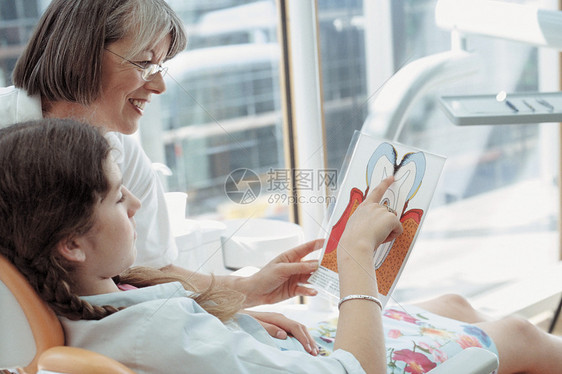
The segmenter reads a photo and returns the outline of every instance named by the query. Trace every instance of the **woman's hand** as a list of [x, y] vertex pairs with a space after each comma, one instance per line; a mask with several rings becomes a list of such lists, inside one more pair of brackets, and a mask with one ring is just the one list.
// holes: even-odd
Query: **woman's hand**
[[323, 240], [316, 240], [301, 245], [285, 252], [281, 254], [271, 261], [255, 274], [247, 278], [240, 278], [231, 287], [245, 294], [246, 296], [245, 307], [249, 307], [264, 304], [272, 304], [296, 296], [315, 296], [317, 291], [309, 287], [304, 286], [311, 273], [315, 271], [318, 267], [318, 260], [302, 261], [303, 258], [310, 253], [322, 247]]
[[290, 335], [297, 339], [302, 345], [306, 351], [312, 355], [316, 356], [318, 352], [315, 341], [310, 334], [306, 326], [288, 318], [282, 314], [278, 313], [262, 312], [244, 310], [240, 312], [249, 315], [256, 319], [266, 330], [272, 337], [283, 340], [287, 338]]

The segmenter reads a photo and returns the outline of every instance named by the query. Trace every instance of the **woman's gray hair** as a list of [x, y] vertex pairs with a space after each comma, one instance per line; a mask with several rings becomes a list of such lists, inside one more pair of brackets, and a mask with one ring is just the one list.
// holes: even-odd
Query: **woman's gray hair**
[[131, 58], [144, 50], [149, 50], [166, 36], [171, 35], [171, 42], [166, 61], [186, 48], [187, 37], [181, 20], [164, 0], [53, 0], [41, 18], [21, 57], [17, 61], [13, 74], [13, 81], [16, 87], [23, 88], [30, 95], [39, 95], [50, 102], [67, 101], [87, 105], [97, 99], [101, 93], [102, 60], [105, 47], [126, 37], [131, 38], [133, 47], [124, 57]]

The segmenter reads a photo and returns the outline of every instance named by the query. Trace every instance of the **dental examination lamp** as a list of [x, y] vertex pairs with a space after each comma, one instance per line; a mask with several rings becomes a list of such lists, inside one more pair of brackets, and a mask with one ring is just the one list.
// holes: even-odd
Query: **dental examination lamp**
[[[482, 67], [478, 54], [466, 51], [465, 34], [476, 34], [516, 41], [531, 45], [562, 50], [562, 12], [540, 9], [534, 6], [509, 3], [491, 0], [438, 0], [435, 11], [436, 24], [440, 27], [451, 30], [451, 50], [421, 58], [410, 63], [394, 74], [381, 88], [374, 102], [369, 115], [361, 130], [374, 136], [397, 140], [403, 128], [406, 117], [416, 101], [432, 89], [477, 73]], [[441, 97], [440, 104], [449, 118], [457, 125], [529, 123], [552, 122], [562, 122], [562, 93], [544, 93], [508, 94], [503, 92], [496, 95], [482, 95], [448, 96]]]
[[[457, 38], [462, 45], [465, 34], [476, 34], [514, 41], [537, 47], [545, 47], [562, 50], [562, 12], [553, 10], [540, 9], [536, 6], [487, 0], [439, 0], [435, 10], [436, 22], [439, 27], [450, 30], [453, 38]], [[440, 100], [440, 104], [451, 121], [458, 125], [501, 124], [514, 124], [556, 122], [562, 122], [562, 92], [536, 92], [509, 94], [502, 91], [496, 95], [443, 96]]]

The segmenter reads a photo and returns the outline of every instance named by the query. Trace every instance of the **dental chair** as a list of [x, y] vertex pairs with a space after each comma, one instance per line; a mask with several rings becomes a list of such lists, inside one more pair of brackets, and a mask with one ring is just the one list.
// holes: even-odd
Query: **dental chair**
[[[134, 374], [134, 372], [118, 362], [100, 354], [90, 351], [78, 348], [64, 346], [64, 333], [61, 325], [55, 314], [39, 297], [19, 271], [5, 258], [0, 255], [0, 298], [1, 302], [0, 317], [0, 373], [38, 374], [55, 374], [59, 373], [70, 374]], [[22, 334], [24, 339], [18, 339]], [[23, 344], [17, 343], [23, 340]]]

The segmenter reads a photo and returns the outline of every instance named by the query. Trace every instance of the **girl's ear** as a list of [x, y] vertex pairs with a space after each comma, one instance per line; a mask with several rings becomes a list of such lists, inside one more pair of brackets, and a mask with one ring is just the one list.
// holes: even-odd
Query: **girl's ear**
[[86, 254], [83, 248], [82, 249], [81, 241], [75, 238], [74, 239], [68, 238], [60, 241], [57, 245], [57, 249], [60, 254], [67, 260], [73, 262], [84, 262], [86, 259]]

